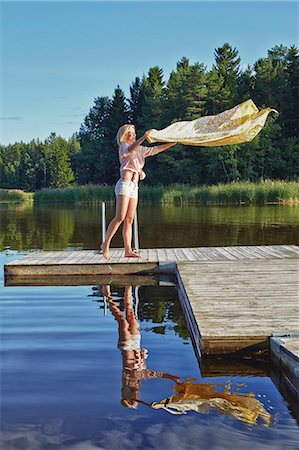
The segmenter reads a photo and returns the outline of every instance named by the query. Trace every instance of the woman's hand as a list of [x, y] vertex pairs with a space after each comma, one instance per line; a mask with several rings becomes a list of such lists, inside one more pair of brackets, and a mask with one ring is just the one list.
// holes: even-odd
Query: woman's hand
[[154, 129], [150, 129], [146, 131], [144, 135], [145, 138], [147, 138]]

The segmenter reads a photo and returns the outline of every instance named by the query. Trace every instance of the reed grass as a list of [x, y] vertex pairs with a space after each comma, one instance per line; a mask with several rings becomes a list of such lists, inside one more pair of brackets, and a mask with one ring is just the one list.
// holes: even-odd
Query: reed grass
[[190, 203], [213, 204], [256, 204], [279, 203], [299, 203], [299, 182], [277, 181], [273, 181], [267, 180], [258, 182], [235, 182], [227, 184], [221, 184], [209, 186], [200, 186], [196, 187], [183, 185], [177, 185], [167, 186], [163, 188], [159, 187], [142, 187], [140, 190], [140, 201], [144, 203], [183, 204]]
[[40, 190], [35, 193], [34, 200], [37, 203], [99, 203], [103, 201], [108, 202], [114, 201], [114, 189], [112, 186], [100, 185], [95, 185], [89, 184], [87, 185], [70, 187], [66, 188], [50, 188]]
[[34, 197], [34, 193], [28, 193], [18, 189], [0, 189], [0, 202], [15, 202], [28, 201], [32, 201]]
[[[299, 203], [299, 182], [293, 181], [275, 181], [267, 180], [258, 182], [235, 182], [228, 184], [221, 184], [209, 186], [199, 186], [197, 187], [179, 184], [167, 186], [141, 186], [139, 192], [139, 197], [140, 203], [147, 204], [153, 203], [170, 204], [185, 204], [190, 203], [213, 204], [256, 204], [279, 203]], [[114, 190], [113, 186], [93, 185], [86, 185], [61, 189], [43, 189], [35, 193], [34, 200], [37, 203], [90, 203], [111, 202], [115, 201]]]

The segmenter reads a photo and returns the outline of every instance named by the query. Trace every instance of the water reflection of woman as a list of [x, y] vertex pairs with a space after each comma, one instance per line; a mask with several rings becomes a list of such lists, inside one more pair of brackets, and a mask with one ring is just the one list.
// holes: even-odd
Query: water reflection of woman
[[[141, 349], [141, 340], [139, 323], [135, 316], [133, 305], [132, 286], [125, 287], [124, 300], [125, 315], [114, 301], [110, 291], [110, 286], [102, 286], [102, 292], [108, 299], [109, 309], [118, 323], [119, 331], [119, 339], [118, 346], [121, 350], [123, 367], [122, 376], [122, 405], [131, 408], [137, 408], [139, 402], [155, 410], [162, 409], [172, 414], [185, 414], [190, 411], [201, 413], [206, 413], [213, 410], [225, 414], [250, 425], [256, 424], [259, 418], [266, 427], [271, 424], [271, 414], [266, 411], [262, 403], [251, 394], [242, 394], [230, 392], [230, 386], [225, 386], [224, 391], [220, 393], [213, 384], [192, 383], [188, 380], [182, 381], [177, 377], [164, 372], [149, 370], [146, 365], [147, 349]], [[152, 378], [167, 378], [176, 383], [173, 387], [175, 394], [160, 401], [148, 403], [139, 398], [139, 393], [141, 381]]]
[[132, 286], [126, 286], [124, 294], [124, 304], [125, 314], [120, 310], [118, 306], [113, 300], [110, 290], [110, 286], [102, 286], [103, 293], [108, 299], [108, 303], [110, 311], [118, 323], [119, 339], [118, 346], [121, 351], [123, 367], [122, 374], [122, 398], [121, 402], [123, 406], [130, 408], [137, 408], [139, 402], [140, 381], [153, 378], [166, 378], [175, 382], [179, 382], [179, 377], [174, 376], [164, 372], [149, 370], [146, 365], [146, 361], [148, 354], [147, 349], [141, 347], [141, 343], [140, 326], [138, 321], [135, 316], [133, 305]]

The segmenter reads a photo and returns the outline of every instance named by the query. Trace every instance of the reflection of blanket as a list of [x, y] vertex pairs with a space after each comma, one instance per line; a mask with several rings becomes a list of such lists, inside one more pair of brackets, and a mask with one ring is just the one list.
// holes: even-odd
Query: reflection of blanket
[[272, 111], [277, 112], [276, 110], [269, 108], [263, 109], [260, 112], [252, 100], [248, 100], [231, 109], [213, 116], [207, 116], [191, 121], [183, 121], [174, 123], [162, 130], [153, 130], [149, 135], [147, 139], [150, 143], [155, 142], [176, 142], [187, 145], [194, 146], [219, 146], [233, 144], [237, 144], [251, 141], [261, 130], [265, 123], [268, 114]]
[[269, 426], [271, 421], [271, 415], [264, 408], [261, 402], [254, 398], [253, 394], [242, 394], [230, 393], [226, 390], [223, 392], [216, 392], [215, 387], [210, 384], [192, 384], [187, 382], [183, 382], [173, 388], [179, 393], [158, 402], [154, 402], [150, 404], [153, 409], [163, 409], [172, 414], [185, 414], [189, 411], [194, 411], [200, 413], [206, 413], [212, 410], [216, 410], [225, 414], [233, 417], [248, 424], [254, 425], [260, 416], [265, 425]]

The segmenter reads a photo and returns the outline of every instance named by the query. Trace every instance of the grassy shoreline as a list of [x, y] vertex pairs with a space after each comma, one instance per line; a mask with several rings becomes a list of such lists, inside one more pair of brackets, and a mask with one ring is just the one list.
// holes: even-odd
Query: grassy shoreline
[[[293, 181], [273, 181], [268, 180], [257, 182], [235, 182], [228, 184], [221, 184], [209, 186], [198, 186], [198, 187], [183, 185], [159, 186], [154, 187], [150, 186], [141, 186], [139, 192], [139, 199], [140, 203], [149, 204], [153, 203], [168, 204], [183, 204], [194, 203], [211, 205], [234, 204], [266, 204], [270, 203], [289, 204], [294, 204], [299, 203], [299, 182]], [[38, 204], [49, 203], [86, 203], [115, 202], [114, 186], [90, 185], [56, 189], [43, 189], [34, 193], [34, 202]]]
[[24, 192], [23, 190], [15, 189], [0, 189], [0, 203], [4, 203], [21, 202], [28, 201], [32, 202], [34, 199], [34, 193], [30, 192]]

